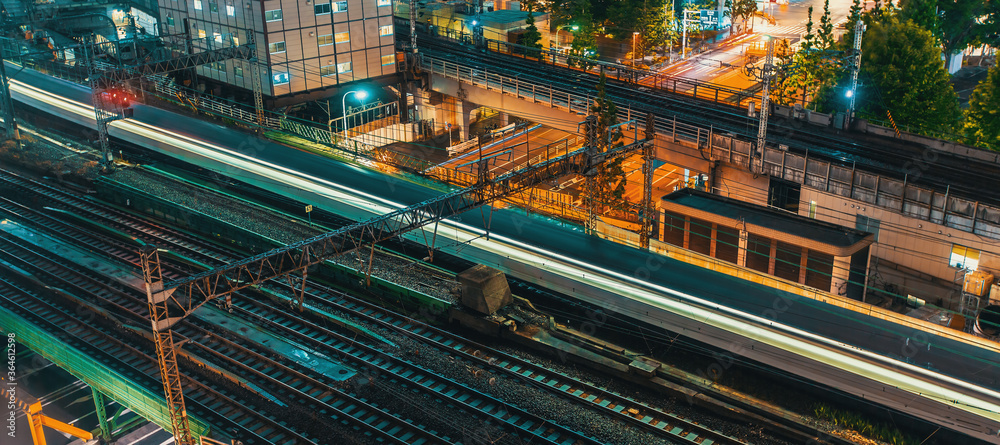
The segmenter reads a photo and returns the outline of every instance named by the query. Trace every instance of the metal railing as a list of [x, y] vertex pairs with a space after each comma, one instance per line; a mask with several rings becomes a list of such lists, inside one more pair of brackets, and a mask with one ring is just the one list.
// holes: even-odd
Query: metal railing
[[[541, 63], [563, 66], [586, 72], [599, 72], [603, 69], [609, 77], [636, 83], [645, 82], [639, 86], [646, 86], [673, 93], [689, 95], [719, 103], [743, 107], [748, 99], [760, 97], [759, 91], [738, 89], [699, 80], [661, 73], [656, 71], [626, 66], [622, 64], [581, 57], [547, 49], [532, 48], [514, 43], [498, 40], [484, 38], [483, 41], [486, 48], [492, 51], [507, 54], [525, 59], [537, 60]], [[472, 42], [472, 34], [456, 32], [447, 28], [436, 27], [431, 31], [427, 31], [428, 36], [460, 42]], [[408, 32], [408, 25], [404, 29], [404, 34]], [[576, 66], [570, 66], [571, 59]], [[406, 21], [396, 18], [401, 23]]]

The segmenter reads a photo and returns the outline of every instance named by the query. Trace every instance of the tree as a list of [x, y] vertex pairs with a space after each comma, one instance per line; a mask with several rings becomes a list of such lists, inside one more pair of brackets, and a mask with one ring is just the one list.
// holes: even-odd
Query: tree
[[950, 58], [954, 54], [962, 51], [972, 45], [977, 44], [987, 31], [987, 22], [983, 20], [989, 10], [987, 6], [988, 2], [983, 0], [956, 0], [952, 1], [939, 1], [937, 5], [940, 15], [939, 26], [941, 38], [943, 42], [945, 53]]
[[[622, 209], [627, 206], [624, 198], [627, 182], [625, 172], [622, 165], [624, 158], [620, 157], [612, 161], [603, 163], [596, 168], [596, 174], [590, 182], [590, 186], [585, 188], [583, 192], [583, 198], [593, 206], [592, 211], [596, 214], [601, 214], [606, 206], [617, 209]], [[597, 149], [601, 152], [606, 152], [611, 149], [622, 146], [622, 131], [618, 128], [612, 129], [618, 122], [616, 105], [606, 96], [606, 76], [602, 71], [597, 88], [597, 95], [591, 108], [591, 114], [597, 116]]]
[[726, 0], [725, 7], [725, 14], [730, 17], [732, 21], [740, 20], [743, 23], [740, 29], [740, 33], [747, 32], [747, 28], [746, 24], [748, 19], [754, 15], [757, 11], [757, 4], [756, 0]]
[[843, 76], [844, 67], [841, 52], [835, 50], [835, 45], [832, 38], [832, 24], [829, 19], [828, 8], [817, 34], [813, 34], [813, 7], [808, 9], [808, 18], [805, 35], [800, 50], [792, 56], [789, 64], [787, 56], [781, 65], [785, 74], [776, 81], [775, 88], [782, 103], [794, 103], [796, 98], [800, 98], [815, 109], [825, 111], [827, 107], [818, 105], [828, 103], [823, 98], [834, 91], [838, 79]]
[[862, 0], [853, 0], [852, 6], [851, 6], [847, 17], [846, 30], [847, 30], [841, 42], [841, 49], [847, 51], [853, 49], [854, 41], [854, 30], [857, 22], [863, 19], [863, 7]]
[[523, 45], [533, 49], [528, 51], [528, 54], [525, 56], [538, 58], [541, 54], [542, 43], [540, 43], [542, 36], [535, 24], [533, 9], [533, 7], [530, 3], [528, 4], [526, 22], [527, 26], [526, 31], [522, 36]]
[[900, 21], [912, 21], [919, 26], [931, 32], [936, 38], [941, 39], [942, 37], [938, 23], [938, 0], [901, 0], [899, 4], [900, 7], [899, 16]]
[[950, 77], [941, 62], [941, 50], [931, 33], [912, 22], [901, 22], [895, 17], [890, 16], [883, 21], [870, 23], [862, 45], [862, 78], [871, 81], [862, 91], [868, 92], [866, 97], [859, 96], [858, 100], [864, 101], [863, 111], [884, 120], [890, 111], [896, 124], [909, 125], [928, 130], [950, 132], [956, 130], [961, 117], [956, 94], [950, 82]]
[[833, 32], [833, 25], [830, 13], [829, 4], [829, 0], [825, 0], [824, 9], [824, 13], [820, 20], [820, 24], [818, 34], [819, 41], [824, 49], [828, 49], [834, 47]]
[[[592, 24], [589, 23], [580, 27], [579, 31], [574, 33], [574, 38], [570, 47], [570, 55], [576, 56], [578, 59], [571, 58], [567, 61], [569, 65], [579, 67], [585, 70], [588, 70], [595, 65], [587, 60], [593, 60], [597, 58], [597, 47], [595, 35], [596, 32]], [[579, 59], [587, 59], [583, 61]]]
[[987, 77], [975, 89], [970, 97], [969, 107], [967, 111], [964, 129], [964, 134], [967, 143], [1000, 152], [1000, 68], [994, 66], [989, 72]]

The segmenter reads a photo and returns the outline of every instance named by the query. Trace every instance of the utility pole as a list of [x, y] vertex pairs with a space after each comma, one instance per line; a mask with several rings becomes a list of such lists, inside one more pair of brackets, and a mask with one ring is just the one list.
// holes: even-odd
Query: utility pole
[[[246, 29], [247, 35], [247, 43], [252, 53], [253, 57], [248, 60], [251, 71], [251, 82], [253, 91], [255, 110], [257, 121], [258, 129], [265, 125], [265, 118], [263, 102], [262, 85], [262, 77], [260, 71], [262, 67], [259, 61], [258, 53], [260, 49], [256, 46], [255, 35], [255, 28], [251, 26]], [[254, 19], [253, 8], [249, 8], [251, 12], [250, 16], [252, 21]]]
[[[769, 95], [770, 83], [775, 73], [775, 67], [773, 63], [775, 47], [775, 39], [769, 36], [764, 36], [767, 42], [767, 52], [765, 62], [763, 67], [762, 80], [763, 84], [762, 95], [757, 142], [756, 149], [760, 155], [760, 172], [763, 172], [763, 163], [764, 149], [766, 142], [766, 135], [769, 112]], [[753, 152], [751, 153], [750, 160], [750, 170], [756, 173], [754, 166]]]
[[682, 54], [681, 59], [686, 59], [687, 41], [687, 26], [689, 21], [692, 22], [698, 21], [694, 19], [688, 19], [688, 14], [699, 14], [699, 11], [693, 10], [689, 10], [685, 9], [683, 12], [684, 16], [682, 20], [683, 29], [682, 34]]
[[416, 24], [417, 13], [416, 8], [416, 0], [409, 0], [409, 20], [410, 28], [411, 50], [414, 55], [418, 53], [417, 45]]
[[853, 114], [855, 106], [856, 91], [861, 61], [861, 45], [862, 37], [866, 27], [863, 20], [856, 20], [854, 42], [852, 56], [854, 60], [851, 66], [851, 83], [850, 88], [846, 93], [849, 99], [849, 104], [847, 112], [847, 120], [853, 119]]
[[[590, 166], [584, 173], [585, 181], [584, 188], [587, 198], [585, 203], [588, 213], [585, 225], [585, 230], [587, 234], [591, 234], [595, 233], [597, 216], [595, 210], [597, 203], [596, 195], [599, 188], [596, 177], [597, 173], [597, 169]], [[584, 145], [587, 149], [588, 159], [597, 159], [601, 151], [599, 143], [601, 137], [598, 133], [598, 119], [597, 115], [592, 114], [587, 116], [584, 124], [585, 130], [584, 136], [585, 140]]]
[[97, 51], [99, 45], [113, 45], [113, 42], [109, 42], [98, 44], [92, 34], [86, 49], [88, 57], [89, 83], [95, 115], [95, 121], [98, 133], [98, 141], [100, 148], [102, 170], [109, 171], [114, 171], [114, 157], [110, 147], [108, 132], [108, 124], [123, 117], [117, 111], [110, 108], [117, 105], [108, 101], [106, 95], [109, 85], [112, 89], [111, 80], [103, 76], [98, 66]]
[[652, 236], [653, 226], [657, 218], [656, 212], [652, 202], [652, 194], [655, 152], [655, 116], [651, 113], [647, 115], [645, 131], [645, 138], [651, 141], [643, 147], [643, 163], [642, 167], [643, 179], [643, 196], [641, 208], [643, 213], [641, 218], [640, 245], [642, 249], [648, 249], [650, 245], [650, 240]]
[[13, 140], [16, 144], [16, 148], [20, 149], [21, 147], [19, 132], [14, 113], [13, 103], [10, 91], [8, 78], [6, 73], [5, 62], [3, 56], [2, 48], [0, 48], [0, 95], [2, 95], [4, 116], [3, 114], [7, 137]]

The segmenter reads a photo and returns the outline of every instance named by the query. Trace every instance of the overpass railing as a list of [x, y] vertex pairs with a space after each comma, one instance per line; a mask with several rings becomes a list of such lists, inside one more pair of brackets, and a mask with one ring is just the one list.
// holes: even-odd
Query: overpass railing
[[455, 80], [463, 83], [508, 95], [524, 100], [581, 115], [587, 115], [594, 96], [568, 93], [556, 89], [550, 85], [539, 85], [534, 83], [522, 81], [516, 77], [506, 76], [483, 69], [470, 67], [424, 55], [420, 59], [420, 65], [422, 69], [432, 74]]
[[[598, 72], [602, 70], [610, 77], [674, 93], [683, 94], [723, 104], [743, 107], [748, 99], [761, 97], [759, 90], [743, 90], [713, 83], [610, 62], [582, 57], [548, 49], [529, 47], [506, 41], [482, 38], [484, 45], [489, 50], [522, 58], [536, 60], [541, 63], [567, 67], [585, 72]], [[473, 42], [472, 34], [459, 32], [445, 27], [423, 27], [422, 35], [459, 42]], [[409, 31], [408, 21], [402, 18], [396, 17], [397, 42], [406, 43]]]
[[[881, 207], [897, 213], [994, 239], [1000, 239], [1000, 207], [990, 205], [918, 185], [915, 178], [896, 179], [858, 170], [855, 166], [847, 167], [809, 157], [808, 150], [803, 156], [780, 148], [765, 147], [762, 159], [759, 152], [752, 152], [755, 144], [728, 134], [718, 134], [713, 128], [681, 122], [675, 116], [671, 119], [658, 118], [657, 126], [658, 137], [696, 147], [706, 160], [719, 160], [734, 165], [749, 167], [752, 158], [757, 170], [762, 167], [768, 175]], [[580, 95], [559, 91], [550, 85], [538, 85], [518, 79], [433, 58], [424, 54], [421, 60], [422, 68], [434, 74], [457, 80], [464, 83], [585, 116], [593, 100], [591, 95]], [[625, 116], [626, 111], [620, 109], [620, 115]]]

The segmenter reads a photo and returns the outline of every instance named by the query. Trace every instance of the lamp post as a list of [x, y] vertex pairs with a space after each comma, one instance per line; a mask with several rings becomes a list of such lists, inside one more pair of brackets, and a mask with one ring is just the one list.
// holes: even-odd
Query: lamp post
[[345, 93], [342, 98], [343, 124], [343, 137], [346, 141], [347, 137], [347, 126], [346, 99], [347, 95], [353, 94], [357, 100], [362, 101], [367, 97], [368, 93], [363, 90], [353, 90]]
[[633, 32], [633, 52], [632, 50], [633, 58], [633, 67], [637, 66], [636, 65], [637, 53], [636, 54], [637, 48], [637, 39], [640, 33], [638, 31], [634, 31], [636, 32]]
[[574, 32], [579, 30], [579, 25], [558, 25], [557, 28], [557, 45], [561, 48], [564, 46], [562, 42], [560, 30], [562, 30], [568, 27]]

